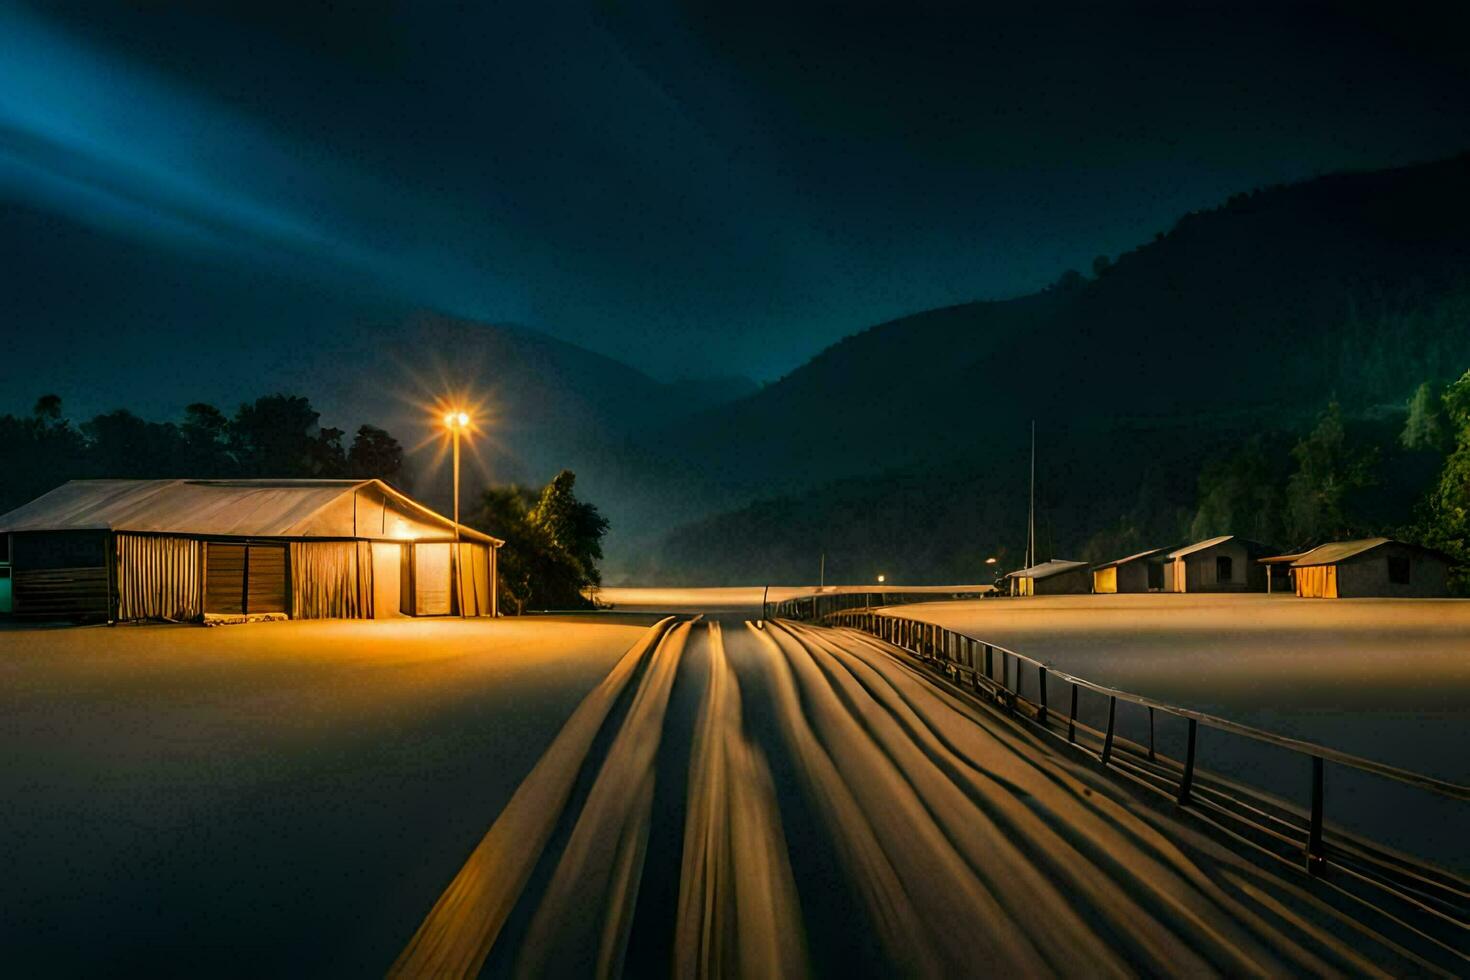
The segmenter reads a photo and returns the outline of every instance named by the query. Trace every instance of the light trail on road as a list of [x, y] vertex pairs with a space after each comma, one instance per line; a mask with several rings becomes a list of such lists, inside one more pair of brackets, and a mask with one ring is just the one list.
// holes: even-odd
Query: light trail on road
[[579, 708], [432, 909], [391, 970], [392, 975], [556, 975], [797, 976], [809, 973], [940, 976], [996, 971], [1022, 975], [1246, 974], [1250, 975], [1435, 972], [1433, 965], [1337, 908], [1309, 879], [1241, 855], [984, 705], [938, 683], [894, 648], [862, 633], [789, 624], [665, 622], [651, 629]]

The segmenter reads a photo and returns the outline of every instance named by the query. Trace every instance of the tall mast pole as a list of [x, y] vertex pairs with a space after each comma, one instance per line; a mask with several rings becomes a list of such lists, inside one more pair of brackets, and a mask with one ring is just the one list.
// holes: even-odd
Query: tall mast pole
[[460, 562], [460, 530], [459, 511], [460, 483], [460, 429], [457, 425], [453, 430], [453, 512], [454, 532], [453, 563], [456, 612], [463, 618], [463, 597]]
[[1031, 423], [1031, 454], [1030, 477], [1030, 498], [1027, 561], [1027, 568], [1035, 565], [1037, 561], [1035, 523], [1035, 480], [1036, 460], [1035, 423], [1034, 418]]

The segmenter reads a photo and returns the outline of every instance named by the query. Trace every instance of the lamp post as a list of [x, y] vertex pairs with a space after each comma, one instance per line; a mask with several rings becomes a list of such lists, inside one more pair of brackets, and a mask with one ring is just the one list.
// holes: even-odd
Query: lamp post
[[463, 618], [462, 586], [460, 568], [460, 529], [459, 506], [460, 478], [460, 434], [468, 428], [470, 421], [468, 414], [462, 411], [451, 411], [445, 415], [443, 420], [452, 437], [453, 481], [453, 525], [454, 539], [452, 559], [456, 612]]

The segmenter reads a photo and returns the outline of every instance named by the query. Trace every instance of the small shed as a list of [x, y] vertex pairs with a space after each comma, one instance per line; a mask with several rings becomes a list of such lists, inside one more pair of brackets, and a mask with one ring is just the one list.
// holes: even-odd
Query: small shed
[[1010, 581], [1010, 595], [1017, 596], [1059, 594], [1085, 594], [1091, 592], [1090, 564], [1083, 562], [1060, 560], [1053, 560], [1012, 572], [1006, 576]]
[[1135, 593], [1164, 591], [1165, 584], [1166, 554], [1171, 548], [1156, 548], [1112, 561], [1093, 566], [1093, 592], [1098, 593]]
[[1271, 549], [1259, 543], [1233, 535], [1224, 535], [1201, 541], [1166, 553], [1165, 590], [1171, 592], [1265, 592], [1267, 588], [1267, 572], [1258, 560], [1271, 554]]
[[1454, 563], [1449, 556], [1435, 550], [1384, 537], [1326, 543], [1307, 552], [1292, 563], [1297, 596], [1321, 598], [1388, 597], [1410, 597], [1427, 598], [1448, 596], [1448, 574]]
[[0, 532], [11, 581], [12, 615], [58, 619], [203, 621], [212, 618], [271, 616], [298, 618], [377, 618], [430, 615], [495, 616], [498, 539], [449, 520], [378, 480], [175, 480], [83, 480], [70, 482], [1, 517]]

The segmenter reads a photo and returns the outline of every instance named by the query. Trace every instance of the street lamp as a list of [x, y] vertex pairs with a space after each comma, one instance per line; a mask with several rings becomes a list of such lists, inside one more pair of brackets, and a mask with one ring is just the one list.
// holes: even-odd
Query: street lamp
[[467, 431], [471, 421], [469, 415], [463, 411], [450, 411], [443, 416], [443, 423], [451, 434], [453, 450], [453, 508], [454, 542], [452, 562], [455, 590], [456, 611], [463, 617], [462, 585], [460, 570], [460, 528], [459, 505], [460, 481], [460, 433]]
[[886, 576], [882, 574], [877, 576], [877, 583], [882, 584], [886, 581]]

